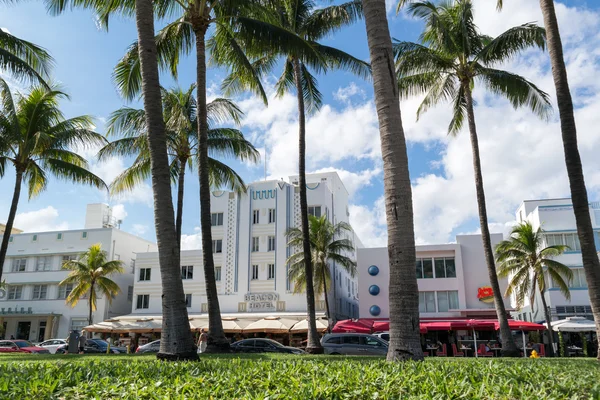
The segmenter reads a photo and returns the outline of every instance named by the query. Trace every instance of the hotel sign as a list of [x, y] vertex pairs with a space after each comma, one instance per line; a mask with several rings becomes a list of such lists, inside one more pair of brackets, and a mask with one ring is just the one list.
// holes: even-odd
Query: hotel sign
[[278, 293], [273, 292], [269, 293], [247, 293], [245, 296], [245, 300], [248, 304], [248, 311], [275, 311], [277, 302], [279, 299]]
[[478, 296], [479, 301], [481, 301], [485, 303], [492, 303], [494, 300], [492, 287], [489, 286], [486, 286], [478, 288], [477, 298]]

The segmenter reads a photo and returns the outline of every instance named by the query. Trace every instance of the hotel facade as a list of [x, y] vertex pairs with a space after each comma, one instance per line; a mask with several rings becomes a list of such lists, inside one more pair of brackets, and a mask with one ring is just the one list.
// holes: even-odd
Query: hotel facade
[[[294, 249], [287, 245], [286, 234], [288, 229], [300, 226], [300, 203], [298, 181], [297, 177], [290, 177], [288, 182], [272, 180], [252, 183], [244, 194], [226, 191], [213, 191], [211, 199], [213, 253], [221, 313], [223, 317], [258, 318], [265, 316], [306, 318], [306, 293], [294, 293], [294, 283], [288, 279], [287, 257], [300, 249]], [[309, 214], [319, 217], [324, 215], [332, 223], [349, 222], [348, 193], [338, 175], [333, 173], [307, 174], [307, 189]], [[161, 281], [157, 252], [137, 254], [132, 315], [161, 316]], [[202, 250], [181, 251], [181, 272], [190, 318], [206, 318], [207, 306], [202, 259]], [[332, 319], [358, 318], [358, 276], [353, 277], [334, 263], [330, 263], [331, 284], [327, 291]], [[322, 295], [316, 302], [318, 315], [325, 316], [325, 301]], [[354, 233], [348, 235], [357, 250], [363, 246]], [[348, 254], [355, 259], [356, 254]]]
[[93, 314], [93, 320], [97, 322], [130, 312], [132, 302], [134, 278], [133, 274], [136, 254], [149, 251], [156, 251], [156, 244], [117, 229], [118, 223], [112, 216], [112, 209], [107, 204], [89, 204], [87, 209], [84, 229], [47, 232], [35, 232], [12, 234], [3, 268], [3, 279], [7, 284], [6, 288], [0, 290], [0, 325], [3, 329], [0, 335], [6, 338], [12, 337], [38, 342], [52, 338], [66, 338], [70, 329], [79, 330], [88, 324], [88, 316], [89, 308], [87, 300], [83, 299], [73, 308], [67, 305], [65, 301], [72, 289], [72, 285], [62, 286], [58, 285], [70, 272], [62, 269], [62, 262], [75, 259], [92, 245], [100, 243], [110, 260], [121, 260], [124, 264], [125, 273], [110, 277], [120, 286], [122, 292], [109, 302], [104, 296], [98, 296], [97, 309]]
[[[567, 317], [578, 316], [593, 320], [587, 285], [584, 272], [580, 245], [572, 203], [570, 198], [560, 199], [529, 200], [522, 203], [516, 211], [516, 222], [522, 222], [529, 221], [535, 230], [540, 227], [544, 230], [544, 245], [566, 245], [570, 248], [555, 259], [569, 267], [573, 273], [573, 279], [570, 285], [570, 300], [563, 295], [547, 272], [545, 277], [549, 288], [544, 294], [548, 306], [553, 320], [562, 319]], [[527, 297], [523, 308], [517, 314], [517, 318], [529, 321], [541, 321], [546, 319], [544, 313], [539, 292], [538, 291], [532, 307]], [[600, 202], [592, 202], [590, 206], [590, 215], [594, 232], [594, 240], [597, 250], [600, 250]]]
[[[419, 307], [421, 319], [441, 319], [445, 320], [462, 319], [496, 318], [496, 314], [484, 255], [481, 235], [457, 235], [455, 244], [423, 245], [416, 246], [416, 264], [415, 269], [419, 291]], [[375, 318], [388, 319], [390, 314], [389, 299], [389, 261], [387, 247], [359, 249], [358, 254], [360, 310], [360, 318]], [[502, 234], [491, 234], [491, 241], [493, 247], [502, 240]], [[500, 279], [500, 287], [503, 293], [507, 285], [507, 279]], [[505, 299], [508, 311], [509, 300]]]

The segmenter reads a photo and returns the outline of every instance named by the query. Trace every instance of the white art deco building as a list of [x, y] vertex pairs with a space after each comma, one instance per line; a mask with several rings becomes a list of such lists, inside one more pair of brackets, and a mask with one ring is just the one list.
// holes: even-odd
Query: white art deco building
[[[560, 199], [530, 200], [523, 202], [516, 211], [516, 222], [529, 221], [536, 230], [540, 225], [545, 232], [545, 245], [567, 245], [571, 248], [555, 259], [570, 267], [574, 274], [574, 278], [570, 285], [571, 300], [567, 300], [547, 274], [546, 279], [549, 285], [549, 290], [544, 294], [553, 319], [562, 319], [573, 316], [580, 316], [593, 320], [586, 279], [584, 273], [580, 246], [572, 203], [570, 197]], [[532, 308], [527, 297], [524, 308], [518, 314], [519, 318], [531, 321], [537, 321], [546, 320], [538, 293]], [[600, 250], [600, 202], [590, 203], [590, 215], [594, 232], [594, 239], [597, 249]]]
[[[211, 199], [213, 252], [221, 312], [225, 318], [231, 316], [249, 318], [266, 316], [287, 316], [306, 317], [306, 298], [304, 293], [294, 294], [292, 282], [288, 279], [286, 260], [294, 250], [287, 245], [285, 234], [289, 228], [300, 226], [299, 188], [296, 177], [290, 177], [288, 182], [272, 180], [252, 183], [245, 194], [223, 191], [213, 192]], [[349, 222], [348, 193], [338, 175], [334, 172], [307, 175], [309, 213], [318, 216], [325, 215], [334, 224], [341, 221]], [[158, 259], [158, 253], [137, 254], [132, 314], [161, 316], [161, 284]], [[181, 271], [190, 317], [200, 317], [206, 314], [207, 308], [202, 260], [202, 250], [190, 250], [181, 252]], [[352, 277], [332, 262], [330, 266], [332, 282], [328, 295], [332, 317], [339, 319], [358, 317], [358, 277]], [[320, 315], [325, 315], [325, 302], [322, 296], [317, 302], [317, 309]], [[357, 249], [363, 246], [360, 241], [353, 233], [350, 238]]]
[[107, 204], [89, 204], [87, 209], [84, 229], [47, 232], [33, 232], [12, 234], [4, 266], [2, 279], [6, 281], [8, 287], [0, 290], [0, 326], [4, 327], [4, 336], [30, 340], [35, 342], [53, 338], [66, 338], [70, 329], [79, 330], [88, 324], [88, 302], [84, 298], [73, 308], [65, 304], [65, 300], [73, 287], [69, 286], [57, 286], [70, 272], [61, 269], [63, 260], [74, 259], [92, 245], [100, 243], [111, 260], [123, 260], [125, 273], [111, 277], [119, 286], [122, 292], [109, 303], [105, 297], [100, 296], [97, 303], [97, 309], [93, 314], [93, 320], [97, 322], [131, 312], [134, 278], [133, 274], [136, 254], [149, 251], [156, 251], [156, 244], [117, 229], [118, 223], [112, 216], [112, 209]]

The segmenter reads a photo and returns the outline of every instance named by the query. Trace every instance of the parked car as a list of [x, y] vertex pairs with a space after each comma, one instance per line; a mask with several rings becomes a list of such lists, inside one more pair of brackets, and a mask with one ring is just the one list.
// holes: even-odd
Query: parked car
[[42, 347], [48, 350], [49, 350], [49, 352], [53, 354], [56, 353], [57, 348], [63, 345], [66, 345], [66, 340], [62, 339], [51, 339], [43, 342], [39, 344], [39, 347]]
[[293, 347], [285, 346], [275, 340], [267, 339], [258, 338], [254, 339], [245, 339], [231, 344], [231, 351], [238, 353], [277, 353], [300, 354], [305, 354], [305, 352], [301, 349]]
[[389, 332], [380, 332], [378, 333], [374, 333], [373, 335], [382, 339], [389, 343], [389, 341], [390, 337]]
[[0, 340], [0, 352], [5, 353], [22, 353], [45, 354], [49, 354], [49, 350], [44, 348], [33, 345], [31, 342], [24, 340]]
[[321, 341], [325, 354], [338, 355], [386, 355], [388, 350], [388, 343], [384, 340], [376, 336], [368, 334], [352, 333], [336, 333], [334, 334], [328, 334], [324, 335]]
[[156, 340], [156, 341], [151, 342], [144, 345], [140, 346], [136, 349], [136, 353], [140, 354], [143, 353], [158, 353], [160, 349], [160, 340]]
[[[106, 353], [108, 346], [108, 342], [101, 339], [87, 339], [84, 347], [83, 354], [91, 354]], [[123, 347], [111, 346], [110, 348], [110, 352], [115, 354], [126, 353], [127, 349]], [[55, 354], [63, 354], [67, 353], [68, 349], [68, 345], [66, 343], [65, 345], [58, 347]]]

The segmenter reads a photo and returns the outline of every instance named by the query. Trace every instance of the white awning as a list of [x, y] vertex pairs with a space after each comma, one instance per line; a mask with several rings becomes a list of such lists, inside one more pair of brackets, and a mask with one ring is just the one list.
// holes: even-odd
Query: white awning
[[583, 317], [567, 317], [566, 319], [555, 321], [551, 321], [552, 330], [559, 332], [582, 332], [595, 331], [596, 327], [595, 323]]

